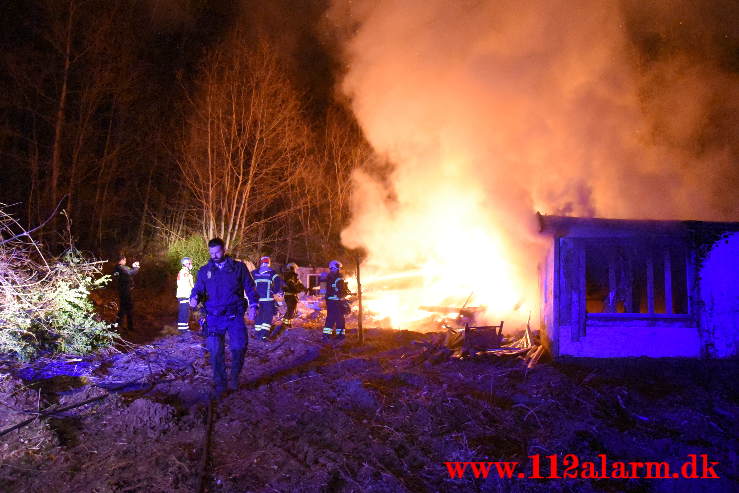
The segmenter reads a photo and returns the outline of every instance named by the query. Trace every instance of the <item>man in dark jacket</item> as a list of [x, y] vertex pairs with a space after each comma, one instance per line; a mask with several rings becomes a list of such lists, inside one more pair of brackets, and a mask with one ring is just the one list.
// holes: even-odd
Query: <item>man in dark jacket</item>
[[298, 265], [292, 262], [286, 265], [283, 276], [285, 284], [284, 289], [284, 298], [286, 306], [286, 312], [283, 318], [284, 325], [288, 327], [291, 326], [292, 320], [295, 314], [298, 301], [298, 295], [306, 290], [299, 278], [297, 273]]
[[251, 319], [257, 302], [254, 280], [245, 265], [226, 255], [224, 243], [219, 237], [209, 240], [210, 261], [199, 269], [196, 282], [190, 298], [190, 307], [195, 308], [199, 301], [203, 301], [206, 314], [206, 346], [210, 354], [213, 371], [215, 398], [220, 398], [226, 390], [225, 349], [225, 334], [228, 333], [230, 349], [232, 357], [228, 388], [234, 391], [238, 386], [238, 378], [243, 365], [248, 341], [244, 317], [247, 308]]
[[127, 318], [127, 327], [129, 331], [134, 332], [133, 317], [133, 303], [132, 292], [134, 285], [133, 277], [139, 272], [140, 265], [138, 261], [134, 262], [131, 267], [126, 265], [127, 260], [125, 254], [121, 253], [113, 275], [117, 278], [118, 282], [119, 304], [119, 308], [117, 322], [119, 329], [123, 324], [123, 319]]
[[327, 315], [323, 330], [323, 338], [327, 339], [333, 335], [340, 340], [344, 339], [345, 335], [345, 321], [344, 317], [348, 310], [349, 305], [346, 296], [350, 293], [347, 287], [341, 271], [342, 265], [339, 261], [334, 260], [329, 263], [329, 272], [321, 276], [320, 281], [326, 283], [325, 297], [327, 310]]
[[257, 315], [255, 321], [255, 332], [258, 339], [266, 340], [272, 328], [272, 322], [275, 312], [275, 305], [274, 294], [278, 294], [282, 292], [283, 285], [282, 280], [276, 272], [270, 267], [271, 261], [270, 257], [265, 256], [260, 259], [260, 267], [252, 272], [259, 300], [259, 306]]

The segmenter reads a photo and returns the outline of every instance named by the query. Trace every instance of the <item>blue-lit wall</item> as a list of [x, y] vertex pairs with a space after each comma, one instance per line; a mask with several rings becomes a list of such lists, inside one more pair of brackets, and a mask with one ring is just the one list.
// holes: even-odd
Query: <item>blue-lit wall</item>
[[700, 323], [701, 335], [704, 345], [704, 354], [716, 357], [726, 357], [739, 354], [739, 233], [734, 233], [716, 242], [702, 263], [699, 273]]
[[[696, 287], [690, 289], [690, 311], [685, 315], [667, 315], [587, 314], [584, 306], [576, 301], [584, 299], [584, 282], [574, 282], [572, 272], [584, 267], [571, 259], [578, 259], [576, 246], [578, 240], [596, 236], [589, 230], [585, 236], [573, 234], [560, 238], [553, 238], [550, 251], [540, 266], [541, 324], [546, 341], [554, 356], [609, 357], [727, 357], [739, 355], [739, 233], [728, 233], [714, 244], [696, 263], [691, 261], [688, 271], [688, 284]], [[576, 331], [577, 313], [584, 313], [584, 318], [579, 318], [584, 330]], [[607, 239], [609, 231], [603, 229], [595, 232]], [[682, 241], [688, 247], [689, 239], [676, 237], [676, 241]], [[572, 244], [569, 250], [561, 248], [562, 243]]]

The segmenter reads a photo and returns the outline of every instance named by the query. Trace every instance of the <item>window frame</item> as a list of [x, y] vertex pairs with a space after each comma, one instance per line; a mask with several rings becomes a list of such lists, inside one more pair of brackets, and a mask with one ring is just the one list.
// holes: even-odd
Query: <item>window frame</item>
[[[647, 237], [631, 236], [627, 237], [593, 237], [567, 238], [578, 243], [584, 254], [583, 277], [587, 278], [587, 256], [595, 251], [606, 254], [608, 248], [621, 245], [628, 247], [631, 243], [651, 253], [645, 258], [646, 270], [646, 292], [647, 312], [591, 312], [587, 310], [588, 291], [586, 283], [579, 293], [584, 310], [585, 320], [596, 323], [591, 325], [596, 325], [628, 321], [638, 324], [643, 321], [645, 325], [653, 325], [657, 321], [670, 325], [683, 325], [694, 320], [692, 288], [694, 281], [694, 256], [687, 244], [679, 238], [663, 237]], [[675, 313], [675, 297], [673, 291], [673, 265], [675, 261], [673, 251], [676, 247], [684, 253], [684, 275], [679, 276], [685, 280], [684, 293], [684, 304], [686, 313]], [[661, 279], [665, 313], [655, 312], [656, 285]], [[608, 292], [617, 288], [613, 285], [615, 277], [611, 272], [612, 263], [608, 264]], [[655, 268], [655, 260], [661, 257], [663, 263], [661, 270]], [[663, 275], [657, 276], [657, 271]], [[631, 289], [636, 285], [632, 284]]]

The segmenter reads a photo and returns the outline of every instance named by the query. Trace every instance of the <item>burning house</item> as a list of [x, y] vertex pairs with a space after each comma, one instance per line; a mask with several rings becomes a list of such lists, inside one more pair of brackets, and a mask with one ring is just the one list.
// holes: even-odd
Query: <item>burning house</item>
[[541, 325], [553, 356], [614, 357], [640, 356], [725, 357], [739, 353], [739, 223], [684, 221], [623, 220], [539, 215], [540, 234], [546, 236], [549, 242], [546, 258], [540, 268], [541, 306]]

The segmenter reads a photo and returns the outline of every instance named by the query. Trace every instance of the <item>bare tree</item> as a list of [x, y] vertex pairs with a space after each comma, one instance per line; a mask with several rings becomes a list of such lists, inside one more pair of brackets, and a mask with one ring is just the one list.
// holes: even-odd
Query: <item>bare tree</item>
[[351, 187], [351, 174], [353, 170], [364, 165], [373, 158], [373, 153], [356, 122], [342, 107], [336, 106], [327, 113], [322, 131], [317, 137], [313, 147], [312, 166], [301, 168], [298, 181], [292, 184], [293, 190], [291, 195], [295, 201], [300, 214], [296, 215], [299, 224], [295, 229], [301, 231], [304, 255], [312, 263], [318, 263], [337, 254], [340, 249], [340, 232], [348, 223], [350, 211]]
[[[105, 218], [116, 204], [107, 193], [126, 157], [125, 149], [135, 144], [136, 134], [120, 130], [130, 127], [135, 114], [131, 109], [137, 97], [135, 87], [139, 71], [136, 67], [137, 40], [131, 31], [135, 18], [134, 14], [125, 15], [131, 3], [121, 0], [103, 2], [92, 0], [49, 0], [38, 5], [39, 22], [34, 27], [35, 41], [13, 53], [2, 54], [2, 60], [13, 94], [13, 123], [16, 133], [7, 148], [12, 149], [12, 159], [19, 170], [28, 170], [27, 221], [31, 224], [50, 212], [62, 196], [67, 196], [65, 208], [77, 232], [88, 238], [100, 237]], [[52, 223], [44, 232], [53, 244], [62, 225]]]
[[286, 218], [294, 209], [285, 194], [307, 160], [308, 132], [298, 97], [288, 77], [281, 68], [280, 61], [264, 38], [250, 44], [243, 34], [238, 31], [206, 58], [203, 64], [201, 82], [191, 102], [191, 114], [179, 164], [183, 181], [197, 206], [202, 234], [206, 237], [221, 236], [233, 249], [261, 250], [266, 244], [284, 239]]

